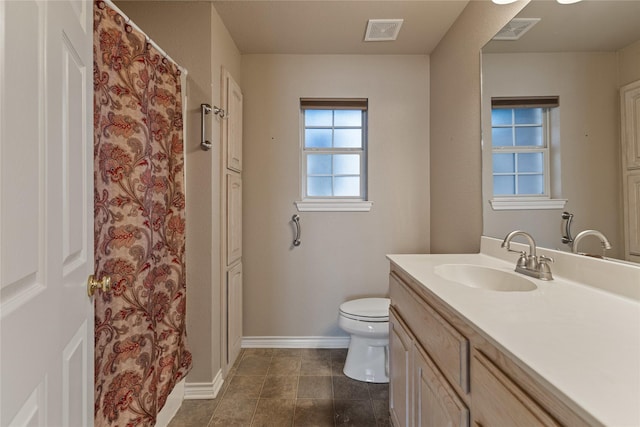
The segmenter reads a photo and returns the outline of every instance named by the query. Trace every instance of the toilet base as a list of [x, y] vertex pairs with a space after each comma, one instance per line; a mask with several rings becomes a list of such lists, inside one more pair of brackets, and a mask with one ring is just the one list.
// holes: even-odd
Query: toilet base
[[352, 334], [349, 346], [348, 352], [343, 371], [346, 376], [353, 379], [366, 382], [377, 383], [389, 383], [388, 368], [388, 338], [366, 338]]

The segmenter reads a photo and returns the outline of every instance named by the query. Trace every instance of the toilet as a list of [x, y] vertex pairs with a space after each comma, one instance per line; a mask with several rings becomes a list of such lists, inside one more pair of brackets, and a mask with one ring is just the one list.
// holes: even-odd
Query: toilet
[[386, 298], [364, 298], [349, 301], [342, 303], [339, 308], [339, 327], [351, 335], [350, 342], [343, 372], [347, 376], [356, 380], [375, 383], [389, 383], [388, 369], [389, 349], [389, 310], [390, 300]]

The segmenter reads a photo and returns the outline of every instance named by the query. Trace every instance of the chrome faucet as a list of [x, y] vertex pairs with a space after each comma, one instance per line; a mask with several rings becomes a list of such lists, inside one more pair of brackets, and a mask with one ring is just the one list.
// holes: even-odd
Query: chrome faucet
[[612, 247], [610, 243], [604, 234], [597, 230], [585, 230], [577, 234], [573, 241], [572, 252], [578, 254], [578, 245], [581, 240], [585, 237], [591, 235], [597, 236], [600, 239], [603, 250], [611, 249]]
[[[553, 259], [542, 255], [539, 257], [536, 256], [536, 246], [535, 241], [529, 233], [521, 230], [516, 230], [509, 233], [504, 239], [500, 247], [506, 248], [508, 251], [521, 253], [517, 261], [515, 271], [523, 274], [543, 280], [553, 280], [549, 262], [553, 262]], [[529, 255], [524, 251], [516, 251], [511, 249], [510, 246], [511, 240], [515, 237], [520, 235], [527, 239], [529, 246]]]

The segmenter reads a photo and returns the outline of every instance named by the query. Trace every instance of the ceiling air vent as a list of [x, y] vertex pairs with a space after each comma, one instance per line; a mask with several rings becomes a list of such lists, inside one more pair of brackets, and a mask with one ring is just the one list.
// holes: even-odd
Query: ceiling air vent
[[493, 40], [517, 40], [529, 30], [537, 23], [540, 21], [540, 18], [514, 18], [499, 31], [493, 38]]
[[364, 41], [391, 41], [396, 40], [399, 31], [403, 23], [403, 19], [370, 19], [367, 26]]

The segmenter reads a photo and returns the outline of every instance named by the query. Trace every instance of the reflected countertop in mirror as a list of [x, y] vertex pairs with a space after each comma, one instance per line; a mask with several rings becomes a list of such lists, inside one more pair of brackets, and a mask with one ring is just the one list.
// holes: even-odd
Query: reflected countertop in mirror
[[[570, 247], [562, 242], [562, 212], [568, 211], [574, 214], [572, 229], [573, 236], [586, 229], [596, 229], [606, 235], [613, 247], [603, 254], [607, 257], [625, 259], [624, 230], [620, 106], [620, 87], [640, 79], [640, 0], [589, 0], [569, 5], [543, 0], [533, 0], [515, 18], [535, 18], [536, 23], [517, 40], [492, 40], [482, 49], [483, 206], [484, 235], [501, 238], [514, 229], [525, 229], [534, 236], [539, 246], [569, 251]], [[493, 199], [491, 133], [491, 97], [534, 97], [559, 96], [559, 107], [552, 113], [548, 129], [550, 141], [549, 149], [550, 193], [551, 199], [567, 199], [563, 208], [494, 210], [489, 202]], [[589, 238], [580, 243], [580, 251], [603, 256], [600, 240]]]

